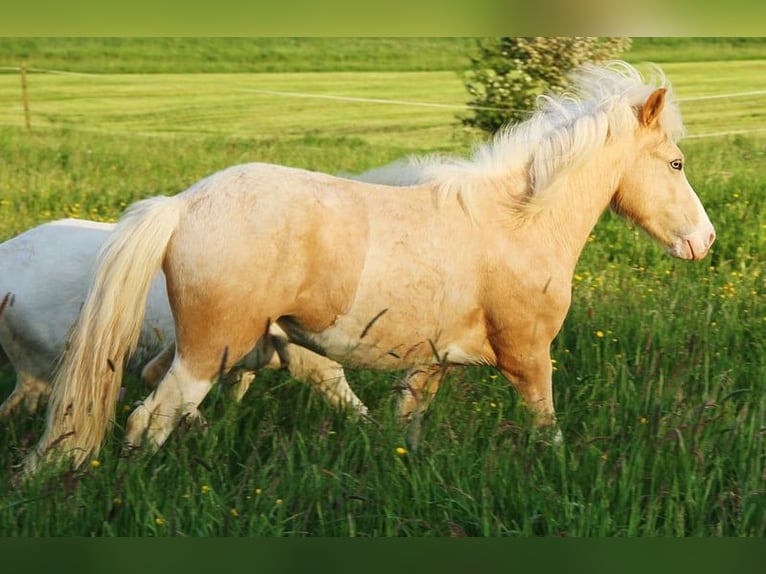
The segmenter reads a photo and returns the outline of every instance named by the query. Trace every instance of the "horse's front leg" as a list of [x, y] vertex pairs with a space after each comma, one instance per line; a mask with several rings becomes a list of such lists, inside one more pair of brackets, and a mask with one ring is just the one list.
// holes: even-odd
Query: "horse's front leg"
[[532, 411], [535, 426], [541, 430], [551, 431], [554, 444], [560, 444], [562, 440], [561, 431], [557, 428], [552, 389], [552, 365], [549, 348], [549, 344], [531, 345], [518, 346], [498, 354], [498, 368], [520, 394], [526, 405]]

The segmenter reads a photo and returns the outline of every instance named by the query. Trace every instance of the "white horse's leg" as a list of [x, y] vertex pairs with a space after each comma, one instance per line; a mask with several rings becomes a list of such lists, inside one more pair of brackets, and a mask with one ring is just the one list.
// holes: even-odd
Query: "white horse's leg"
[[255, 371], [261, 368], [278, 369], [284, 366], [274, 344], [273, 337], [267, 333], [259, 339], [255, 346], [242, 360], [235, 370], [234, 375], [234, 380], [230, 384], [230, 392], [232, 397], [238, 402], [240, 402], [249, 389], [255, 378]]
[[[245, 369], [237, 369], [233, 380], [230, 384], [230, 393], [233, 399], [238, 402], [241, 402], [244, 396], [247, 392], [255, 379], [255, 373], [253, 370]], [[280, 367], [272, 367], [276, 369]]]
[[417, 418], [426, 411], [438, 391], [440, 385], [449, 371], [449, 367], [440, 365], [433, 366], [409, 371], [406, 375], [401, 387], [397, 404], [397, 412], [402, 422], [407, 423]]
[[24, 407], [30, 414], [34, 414], [38, 408], [47, 398], [51, 390], [50, 383], [37, 377], [26, 371], [18, 370], [16, 384], [12, 392], [0, 406], [0, 419], [5, 419], [18, 409], [23, 402]]

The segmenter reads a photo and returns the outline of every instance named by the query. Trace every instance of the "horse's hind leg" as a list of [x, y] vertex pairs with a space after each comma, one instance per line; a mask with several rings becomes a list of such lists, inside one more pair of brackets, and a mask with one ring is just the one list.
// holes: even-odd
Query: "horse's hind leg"
[[127, 421], [126, 442], [127, 446], [132, 448], [141, 446], [145, 435], [152, 447], [158, 447], [162, 445], [180, 420], [185, 416], [196, 416], [198, 406], [207, 394], [212, 384], [211, 380], [194, 376], [180, 359], [176, 358], [168, 371], [157, 387], [131, 414]]
[[368, 412], [367, 408], [350, 387], [344, 373], [343, 366], [325, 357], [304, 348], [288, 342], [280, 351], [280, 355], [284, 354], [288, 369], [292, 376], [309, 384], [327, 400], [331, 405], [343, 409], [348, 409], [363, 417], [367, 416]]
[[[153, 392], [131, 414], [127, 422], [126, 442], [129, 447], [141, 446], [145, 435], [152, 448], [161, 446], [182, 418], [196, 418], [200, 404], [208, 393], [216, 376], [241, 359], [252, 346], [252, 332], [244, 328], [229, 328], [235, 321], [208, 326], [207, 322], [196, 320], [193, 312], [190, 324], [184, 326], [183, 335], [177, 339], [175, 357], [167, 373]], [[188, 314], [183, 310], [178, 313], [177, 320], [181, 325]], [[266, 324], [265, 320], [253, 324]]]
[[173, 361], [175, 354], [175, 344], [173, 343], [164, 348], [161, 352], [151, 359], [142, 369], [140, 377], [145, 386], [151, 389], [156, 388], [159, 382], [165, 375], [168, 371]]
[[310, 385], [332, 405], [342, 409], [348, 409], [363, 417], [367, 416], [368, 412], [367, 408], [349, 386], [342, 366], [335, 362], [310, 350], [290, 342], [282, 329], [277, 324], [271, 324], [268, 335], [263, 336], [252, 350], [246, 355], [231, 387], [231, 394], [239, 402], [247, 391], [255, 377], [254, 371], [261, 368], [277, 369], [286, 367], [291, 376]]

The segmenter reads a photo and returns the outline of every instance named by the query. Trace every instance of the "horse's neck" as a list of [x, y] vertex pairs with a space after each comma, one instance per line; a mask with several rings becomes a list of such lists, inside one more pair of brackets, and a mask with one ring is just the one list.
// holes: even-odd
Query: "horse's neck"
[[551, 193], [551, 198], [539, 216], [537, 223], [550, 242], [555, 243], [561, 254], [562, 260], [570, 263], [572, 272], [583, 249], [600, 217], [608, 207], [617, 187], [620, 178], [622, 161], [618, 150], [606, 148], [583, 165], [566, 174], [555, 185], [560, 187]]

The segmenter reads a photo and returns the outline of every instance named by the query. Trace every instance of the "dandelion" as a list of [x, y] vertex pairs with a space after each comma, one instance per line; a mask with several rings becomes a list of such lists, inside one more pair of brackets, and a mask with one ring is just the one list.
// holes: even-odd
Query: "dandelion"
[[494, 409], [498, 407], [497, 403], [493, 402], [490, 402], [490, 408]]
[[276, 505], [282, 505], [284, 501], [280, 498], [277, 498], [275, 502]]
[[119, 506], [123, 504], [123, 500], [119, 497], [114, 497], [112, 500], [113, 505], [115, 506]]
[[203, 484], [200, 490], [202, 494], [206, 494], [210, 492], [211, 491], [211, 487], [209, 485], [205, 484]]
[[598, 338], [603, 338], [605, 337], [605, 333], [601, 330], [597, 330], [594, 335]]
[[639, 420], [640, 424], [644, 425], [648, 424], [648, 420], [647, 418], [642, 416]]
[[100, 467], [101, 465], [100, 461], [97, 459], [93, 459], [90, 464], [93, 469], [96, 469]]
[[262, 490], [261, 488], [256, 488], [255, 487], [254, 492], [257, 496], [261, 496], [263, 491]]
[[401, 457], [407, 454], [407, 450], [403, 447], [397, 447], [395, 451], [397, 455]]
[[155, 525], [159, 526], [163, 526], [165, 523], [164, 517], [158, 516], [154, 518]]
[[229, 512], [232, 517], [236, 518], [239, 516], [238, 509], [237, 511], [236, 507], [232, 507]]

